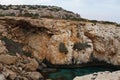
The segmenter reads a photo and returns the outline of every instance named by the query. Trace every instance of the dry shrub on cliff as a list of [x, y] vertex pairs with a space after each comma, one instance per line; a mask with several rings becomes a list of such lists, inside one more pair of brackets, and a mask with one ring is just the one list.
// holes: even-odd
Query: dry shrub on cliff
[[68, 53], [68, 49], [67, 48], [63, 42], [60, 42], [59, 46], [59, 50], [62, 54], [63, 53], [67, 54]]
[[89, 43], [84, 43], [76, 42], [73, 47], [73, 49], [79, 51], [89, 47], [91, 47], [91, 46], [87, 44]]

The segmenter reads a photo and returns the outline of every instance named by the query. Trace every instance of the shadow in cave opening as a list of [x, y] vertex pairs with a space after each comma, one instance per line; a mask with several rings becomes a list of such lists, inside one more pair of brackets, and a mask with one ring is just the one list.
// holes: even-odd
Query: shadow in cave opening
[[81, 76], [94, 73], [96, 72], [111, 71], [109, 72], [120, 70], [120, 66], [109, 64], [103, 61], [99, 61], [95, 60], [94, 62], [90, 62], [85, 64], [80, 64], [76, 65], [74, 64], [66, 65], [68, 64], [64, 65], [57, 65], [59, 64], [54, 65], [50, 63], [50, 62], [45, 59], [43, 62], [44, 63], [47, 65], [47, 68], [44, 68], [43, 71], [41, 71], [43, 75], [46, 79], [57, 80], [73, 80], [73, 78], [75, 78], [77, 76]]

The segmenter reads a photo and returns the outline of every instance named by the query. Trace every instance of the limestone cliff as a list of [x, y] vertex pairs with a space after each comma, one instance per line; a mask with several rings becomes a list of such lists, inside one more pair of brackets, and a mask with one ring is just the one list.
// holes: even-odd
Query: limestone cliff
[[[45, 18], [35, 19], [19, 17], [1, 17], [0, 20], [0, 37], [2, 41], [6, 44], [6, 48], [11, 52], [23, 54], [25, 52], [28, 54], [32, 54], [35, 58], [41, 61], [46, 60], [52, 63], [53, 64], [79, 64], [86, 63], [97, 60], [99, 61], [103, 61], [116, 65], [120, 65], [120, 29], [119, 25], [102, 22], [82, 21], [63, 20], [53, 19], [49, 19]], [[9, 40], [13, 40], [14, 44], [8, 44]], [[17, 44], [17, 47], [15, 47], [15, 44]]]

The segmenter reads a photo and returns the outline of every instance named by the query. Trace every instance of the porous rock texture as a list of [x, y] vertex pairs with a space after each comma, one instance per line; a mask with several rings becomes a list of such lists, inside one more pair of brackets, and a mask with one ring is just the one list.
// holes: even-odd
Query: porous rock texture
[[104, 72], [100, 72], [87, 75], [79, 77], [76, 77], [72, 80], [120, 80], [120, 71], [108, 72], [110, 71], [106, 71]]
[[[41, 60], [46, 60], [53, 64], [78, 64], [87, 63], [91, 61], [94, 61], [94, 59], [99, 61], [103, 61], [116, 65], [120, 65], [120, 27], [116, 26], [117, 25], [106, 23], [108, 24], [99, 23], [97, 22], [95, 23], [87, 21], [79, 21], [65, 20], [49, 19], [45, 18], [35, 19], [19, 17], [3, 17], [5, 18], [0, 18], [0, 24], [1, 32], [0, 30], [1, 38], [6, 38], [22, 45], [19, 49], [22, 49], [15, 52], [21, 52], [21, 53], [25, 51], [25, 52], [32, 53], [33, 56], [38, 60], [43, 61]], [[61, 42], [64, 47], [62, 48], [64, 49], [60, 48], [60, 46]], [[8, 47], [9, 49], [9, 44]]]
[[37, 71], [38, 67], [40, 66], [38, 62], [34, 58], [25, 56], [26, 55], [21, 55], [17, 53], [14, 56], [10, 54], [10, 53], [7, 49], [4, 42], [0, 40], [0, 44], [2, 51], [1, 49], [0, 60], [0, 80], [43, 80], [43, 77], [40, 72]]

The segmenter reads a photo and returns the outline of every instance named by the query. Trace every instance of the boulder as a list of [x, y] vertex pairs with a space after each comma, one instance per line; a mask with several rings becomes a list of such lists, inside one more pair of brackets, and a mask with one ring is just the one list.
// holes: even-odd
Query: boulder
[[16, 56], [12, 56], [7, 54], [4, 54], [0, 55], [0, 62], [4, 64], [15, 64], [17, 60], [17, 57]]
[[29, 77], [33, 80], [38, 80], [43, 79], [43, 76], [38, 72], [28, 72], [28, 77]]
[[0, 74], [0, 80], [6, 80], [5, 76], [2, 74]]
[[25, 69], [30, 71], [34, 71], [37, 70], [37, 69], [39, 66], [38, 62], [34, 59], [30, 59], [30, 62], [29, 63], [25, 65]]
[[5, 76], [6, 77], [10, 79], [13, 80], [15, 79], [17, 75], [15, 71], [14, 73], [12, 70], [5, 68], [4, 69], [3, 73]]

